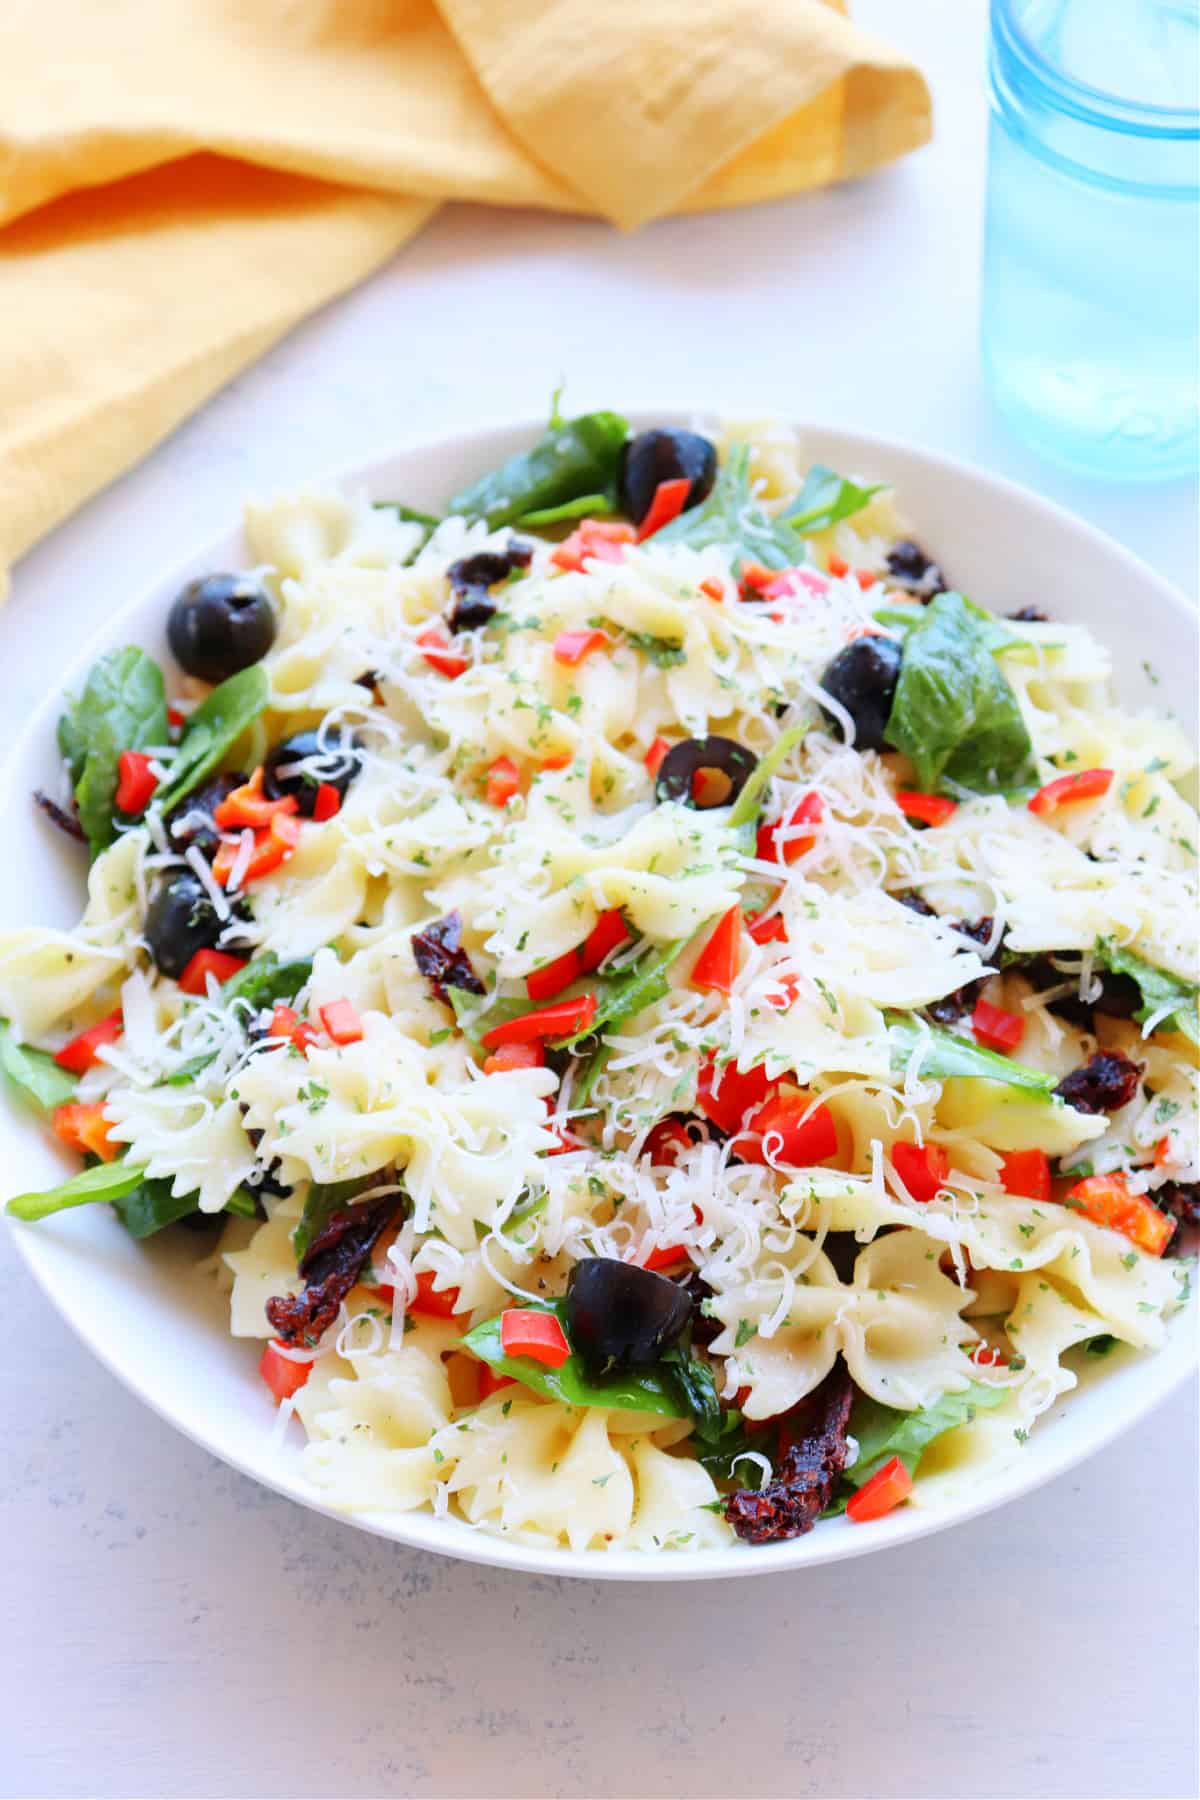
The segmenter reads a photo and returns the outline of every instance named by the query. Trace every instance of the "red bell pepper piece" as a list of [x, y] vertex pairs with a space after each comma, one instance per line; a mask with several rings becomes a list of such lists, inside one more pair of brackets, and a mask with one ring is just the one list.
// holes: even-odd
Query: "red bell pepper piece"
[[[271, 819], [267, 829], [255, 833], [254, 847], [239, 884], [243, 890], [290, 859], [299, 843], [301, 824], [300, 819], [280, 810]], [[213, 863], [214, 879], [222, 886], [229, 887], [241, 845], [225, 840], [220, 846]]]
[[556, 567], [569, 572], [582, 572], [586, 559], [616, 563], [622, 562], [624, 555], [624, 545], [635, 540], [635, 529], [627, 523], [607, 520], [585, 520], [551, 553], [550, 560]]
[[1065, 1204], [1098, 1224], [1120, 1232], [1147, 1254], [1160, 1257], [1174, 1234], [1174, 1221], [1155, 1207], [1147, 1197], [1130, 1193], [1124, 1174], [1113, 1173], [1085, 1178], [1070, 1188]]
[[752, 560], [747, 560], [742, 563], [740, 571], [740, 585], [743, 591], [748, 590], [756, 595], [760, 595], [776, 581], [780, 572]]
[[993, 1005], [981, 997], [976, 1003], [972, 1016], [972, 1028], [977, 1041], [986, 1047], [1007, 1054], [1012, 1054], [1019, 1046], [1025, 1033], [1026, 1021], [1024, 1016]]
[[520, 774], [515, 764], [506, 756], [499, 756], [488, 767], [486, 785], [486, 798], [489, 805], [498, 808], [504, 808], [511, 798], [518, 793], [520, 786]]
[[697, 1091], [697, 1107], [709, 1121], [728, 1134], [738, 1132], [748, 1111], [761, 1105], [776, 1084], [769, 1079], [762, 1065], [757, 1065], [744, 1072], [738, 1070], [735, 1063], [731, 1061], [717, 1068], [714, 1058], [710, 1056], [700, 1067]]
[[1052, 816], [1061, 806], [1099, 797], [1107, 792], [1115, 778], [1112, 769], [1095, 768], [1069, 774], [1056, 778], [1038, 790], [1028, 801], [1028, 810], [1040, 816]]
[[294, 1009], [283, 1003], [276, 1003], [268, 1030], [269, 1037], [286, 1041], [293, 1045], [303, 1054], [317, 1041], [317, 1034], [311, 1025], [301, 1019]]
[[637, 531], [636, 539], [639, 543], [647, 539], [682, 513], [686, 504], [691, 485], [690, 478], [682, 477], [660, 482], [657, 486], [651, 504]]
[[344, 997], [318, 1007], [318, 1015], [327, 1034], [335, 1045], [344, 1046], [361, 1041], [364, 1035], [362, 1022], [353, 1003]]
[[194, 953], [177, 981], [181, 991], [189, 995], [202, 996], [207, 992], [207, 977], [211, 974], [220, 985], [226, 982], [246, 966], [247, 959], [214, 949], [204, 948]]
[[254, 772], [249, 781], [236, 789], [215, 807], [213, 813], [214, 822], [223, 830], [237, 830], [248, 828], [258, 831], [268, 829], [276, 816], [297, 814], [298, 802], [294, 795], [287, 795], [275, 800], [267, 799], [263, 793], [264, 770], [261, 764]]
[[556, 636], [553, 646], [553, 654], [556, 661], [564, 666], [577, 666], [592, 652], [611, 647], [611, 640], [604, 631], [597, 629], [582, 630], [564, 630]]
[[151, 758], [141, 752], [128, 750], [120, 753], [118, 760], [118, 782], [115, 798], [117, 809], [128, 815], [139, 815], [144, 812], [158, 785], [158, 779], [151, 769]]
[[498, 1024], [482, 1036], [481, 1041], [485, 1049], [494, 1050], [509, 1044], [523, 1043], [562, 1036], [571, 1036], [587, 1029], [595, 1018], [598, 999], [593, 991], [582, 995], [554, 1002]]
[[1002, 1158], [1000, 1177], [1004, 1192], [1036, 1201], [1047, 1202], [1051, 1196], [1051, 1178], [1049, 1160], [1044, 1152], [1036, 1149], [1010, 1152]]
[[648, 1271], [657, 1272], [676, 1267], [689, 1258], [689, 1251], [682, 1244], [653, 1248], [642, 1261], [641, 1266]]
[[570, 1346], [558, 1318], [553, 1314], [530, 1309], [509, 1309], [501, 1314], [501, 1346], [505, 1355], [510, 1357], [527, 1356], [550, 1367], [559, 1367], [570, 1357]]
[[309, 1360], [299, 1361], [285, 1355], [274, 1340], [265, 1346], [259, 1365], [260, 1375], [278, 1402], [291, 1397], [306, 1383], [311, 1372], [312, 1364]]
[[427, 663], [437, 672], [450, 679], [456, 679], [466, 672], [470, 665], [469, 659], [451, 648], [449, 639], [438, 625], [434, 624], [427, 627], [417, 635], [415, 641]]
[[866, 1522], [880, 1518], [908, 1499], [913, 1489], [913, 1477], [898, 1456], [892, 1456], [852, 1497], [846, 1505], [846, 1516], [855, 1522]]
[[970, 1353], [970, 1360], [979, 1367], [990, 1368], [1008, 1367], [1008, 1358], [998, 1349], [986, 1344], [976, 1346]]
[[53, 1113], [51, 1122], [54, 1131], [61, 1141], [81, 1154], [92, 1154], [107, 1162], [113, 1161], [120, 1155], [122, 1146], [110, 1140], [108, 1133], [110, 1128], [104, 1117], [102, 1102], [86, 1103], [75, 1102], [58, 1107]]
[[807, 834], [784, 841], [781, 853], [778, 839], [782, 829], [802, 823], [821, 823], [824, 811], [821, 795], [814, 792], [804, 796], [786, 818], [759, 827], [756, 844], [756, 855], [759, 860], [792, 864], [813, 847], [817, 840], [815, 834]]
[[716, 603], [724, 603], [725, 590], [721, 581], [715, 578], [706, 578], [699, 583], [699, 590]]
[[775, 1161], [805, 1168], [823, 1161], [838, 1152], [836, 1125], [828, 1108], [821, 1103], [806, 1117], [812, 1098], [803, 1092], [780, 1092], [768, 1098], [746, 1121], [745, 1131], [734, 1139], [732, 1150], [742, 1162], [767, 1165], [767, 1148]]
[[480, 1400], [484, 1400], [500, 1389], [508, 1385], [516, 1385], [515, 1378], [498, 1373], [485, 1363], [480, 1364], [478, 1393]]
[[511, 1070], [545, 1066], [545, 1054], [540, 1042], [505, 1044], [484, 1060], [483, 1067], [485, 1073], [507, 1072]]
[[646, 753], [644, 759], [644, 764], [652, 779], [656, 777], [660, 767], [671, 746], [668, 741], [659, 736], [655, 738]]
[[538, 1002], [551, 999], [578, 978], [595, 970], [613, 950], [629, 939], [630, 934], [619, 909], [612, 909], [601, 914], [584, 942], [526, 977], [526, 988], [530, 999]]
[[683, 1121], [672, 1118], [666, 1118], [658, 1121], [652, 1128], [644, 1141], [642, 1153], [655, 1166], [672, 1166], [677, 1162], [679, 1155], [692, 1147], [692, 1140]]
[[827, 568], [830, 575], [838, 579], [844, 578], [850, 571], [850, 564], [839, 555], [832, 554], [827, 557]]
[[544, 772], [550, 772], [562, 770], [570, 765], [574, 759], [572, 753], [568, 752], [543, 758], [540, 763], [540, 769]]
[[335, 784], [323, 782], [318, 785], [314, 800], [312, 816], [316, 822], [325, 822], [334, 817], [340, 811], [342, 800], [340, 792]]
[[785, 923], [782, 914], [778, 912], [768, 914], [764, 912], [747, 915], [745, 923], [751, 938], [759, 945], [774, 941], [788, 942]]
[[894, 1169], [913, 1200], [920, 1203], [928, 1203], [934, 1199], [948, 1176], [950, 1164], [947, 1152], [940, 1145], [932, 1144], [918, 1145], [904, 1141], [893, 1144], [890, 1155]]
[[118, 1009], [72, 1039], [55, 1055], [54, 1060], [59, 1066], [75, 1074], [81, 1074], [100, 1060], [97, 1053], [102, 1046], [113, 1043], [123, 1034], [123, 1012]]
[[407, 1310], [412, 1313], [448, 1319], [454, 1315], [460, 1298], [460, 1288], [454, 1287], [439, 1290], [434, 1287], [435, 1273], [427, 1270], [416, 1274], [416, 1295], [409, 1303]]
[[957, 809], [957, 803], [946, 797], [902, 789], [897, 791], [895, 798], [899, 808], [906, 817], [931, 827], [943, 825]]
[[740, 909], [736, 904], [724, 914], [702, 949], [691, 973], [690, 985], [697, 990], [730, 993], [736, 976], [742, 917]]

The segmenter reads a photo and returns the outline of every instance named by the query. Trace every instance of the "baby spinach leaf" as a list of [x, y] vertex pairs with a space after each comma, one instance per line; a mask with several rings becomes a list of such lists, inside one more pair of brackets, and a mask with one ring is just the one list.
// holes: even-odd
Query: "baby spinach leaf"
[[12, 1088], [41, 1111], [47, 1112], [71, 1100], [76, 1090], [75, 1077], [57, 1065], [49, 1053], [21, 1045], [16, 1040], [8, 1022], [0, 1018], [0, 1067]]
[[695, 1447], [697, 1459], [715, 1481], [757, 1491], [766, 1479], [758, 1463], [740, 1460], [750, 1454], [763, 1455], [772, 1460], [777, 1447], [775, 1430], [769, 1426], [746, 1420], [737, 1408], [723, 1411], [715, 1437], [699, 1439]]
[[[26, 1222], [35, 1222], [63, 1210], [95, 1202], [110, 1202], [123, 1225], [135, 1238], [142, 1239], [199, 1210], [196, 1191], [177, 1197], [172, 1194], [172, 1179], [146, 1177], [141, 1169], [119, 1162], [93, 1164], [51, 1190], [16, 1196], [7, 1203], [6, 1212]], [[240, 1187], [228, 1200], [222, 1212], [250, 1218], [259, 1216], [254, 1197]]]
[[1049, 1100], [1054, 1097], [1055, 1077], [1021, 1064], [1003, 1055], [983, 1048], [940, 1027], [918, 1023], [908, 1015], [889, 1013], [884, 1016], [888, 1024], [893, 1073], [905, 1074], [914, 1054], [920, 1049], [920, 1074], [939, 1080], [962, 1078], [989, 1079]]
[[35, 1222], [62, 1210], [98, 1201], [115, 1201], [132, 1192], [143, 1183], [143, 1171], [120, 1162], [96, 1164], [83, 1170], [52, 1189], [16, 1195], [8, 1201], [5, 1210], [10, 1215], [24, 1221]]
[[978, 612], [958, 593], [938, 594], [907, 633], [903, 660], [885, 736], [888, 742], [911, 759], [920, 787], [927, 792], [948, 784], [978, 792], [1000, 792], [1028, 782], [1033, 774], [1031, 741], [1012, 688], [996, 662]]
[[156, 802], [164, 813], [174, 806], [220, 765], [244, 731], [263, 713], [269, 701], [269, 681], [261, 664], [254, 664], [222, 682], [186, 720], [177, 753], [166, 782], [156, 796]]
[[798, 495], [784, 509], [782, 517], [792, 529], [805, 535], [821, 531], [865, 508], [873, 496], [882, 490], [882, 484], [865, 487], [860, 486], [822, 465], [814, 465], [809, 471]]
[[1129, 976], [1138, 983], [1143, 1004], [1133, 1015], [1137, 1023], [1143, 1023], [1166, 1005], [1174, 1003], [1174, 1010], [1160, 1020], [1159, 1029], [1176, 1029], [1194, 1044], [1200, 1045], [1200, 1025], [1197, 1018], [1197, 1002], [1200, 990], [1172, 975], [1155, 967], [1131, 951], [1106, 938], [1096, 943], [1095, 954], [1111, 972]]
[[[508, 1357], [501, 1347], [499, 1315], [477, 1325], [462, 1338], [463, 1346], [499, 1373], [508, 1375], [538, 1393], [576, 1407], [593, 1406], [654, 1413], [670, 1417], [687, 1417], [690, 1409], [684, 1401], [671, 1374], [657, 1368], [627, 1371], [593, 1381], [585, 1372], [580, 1359], [574, 1352], [556, 1369], [528, 1357]], [[564, 1301], [535, 1306], [522, 1300], [522, 1307], [554, 1313], [567, 1335]]]
[[924, 1452], [934, 1440], [956, 1427], [972, 1422], [978, 1411], [997, 1407], [1009, 1396], [1007, 1388], [972, 1382], [961, 1392], [943, 1394], [935, 1403], [913, 1411], [891, 1410], [861, 1392], [855, 1399], [849, 1429], [859, 1444], [859, 1455], [853, 1466], [845, 1471], [845, 1480], [855, 1487], [861, 1487], [891, 1458], [897, 1455], [912, 1475]]
[[484, 995], [473, 994], [462, 988], [447, 986], [444, 992], [454, 1012], [457, 1023], [470, 1044], [477, 1049], [481, 1048], [482, 1037], [496, 1026], [536, 1009], [525, 994], [502, 995], [494, 990]]
[[632, 1017], [665, 995], [669, 987], [668, 971], [690, 940], [680, 939], [648, 951], [621, 973], [613, 976], [589, 975], [573, 986], [575, 990], [594, 991], [597, 995], [597, 1011], [592, 1024], [582, 1031], [567, 1037], [551, 1040], [550, 1047], [556, 1049], [571, 1049]]
[[732, 445], [718, 472], [713, 488], [702, 504], [679, 515], [655, 535], [655, 544], [683, 544], [697, 550], [715, 544], [735, 547], [735, 567], [752, 560], [774, 570], [792, 567], [808, 559], [803, 537], [782, 519], [771, 517], [752, 499], [750, 477], [750, 450], [745, 444]]
[[310, 1183], [301, 1216], [291, 1235], [292, 1244], [299, 1261], [336, 1212], [352, 1203], [367, 1184], [362, 1178], [329, 1184]]
[[525, 528], [539, 530], [580, 519], [610, 516], [617, 512], [615, 497], [607, 493], [590, 493], [557, 505], [526, 513], [512, 522], [519, 529]]
[[95, 663], [78, 698], [70, 700], [57, 728], [58, 743], [71, 775], [80, 825], [86, 834], [93, 858], [114, 841], [119, 755], [125, 750], [167, 745], [169, 736], [163, 675], [157, 664], [140, 648], [130, 646], [108, 652]]
[[[229, 1010], [235, 1001], [241, 1001], [252, 1011], [260, 1011], [279, 1002], [291, 1002], [310, 976], [312, 968], [311, 957], [281, 961], [274, 952], [267, 952], [252, 961], [221, 988], [222, 1009]], [[183, 1086], [191, 1082], [216, 1060], [217, 1051], [210, 1051], [193, 1057], [166, 1078], [166, 1085]]]
[[708, 1363], [691, 1355], [681, 1347], [665, 1351], [661, 1358], [661, 1364], [673, 1377], [681, 1399], [692, 1420], [697, 1439], [715, 1446], [720, 1440], [723, 1423], [722, 1409], [717, 1395], [713, 1371]]
[[448, 513], [485, 521], [492, 530], [597, 494], [616, 496], [619, 456], [630, 431], [626, 420], [618, 414], [602, 411], [563, 421], [555, 418], [533, 449], [517, 455], [454, 496], [447, 504]]

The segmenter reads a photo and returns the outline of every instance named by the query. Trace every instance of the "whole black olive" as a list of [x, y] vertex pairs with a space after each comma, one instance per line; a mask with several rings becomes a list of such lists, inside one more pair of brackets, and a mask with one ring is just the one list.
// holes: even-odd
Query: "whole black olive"
[[220, 834], [213, 817], [216, 807], [247, 780], [245, 774], [234, 772], [215, 775], [186, 797], [166, 816], [165, 827], [172, 849], [182, 854], [190, 847], [197, 847], [208, 861], [214, 858], [220, 842]]
[[206, 682], [219, 683], [260, 660], [271, 649], [276, 633], [276, 617], [269, 597], [249, 576], [230, 573], [216, 573], [190, 582], [177, 597], [168, 615], [167, 634], [170, 651], [185, 672]]
[[566, 1324], [571, 1343], [589, 1370], [597, 1374], [652, 1364], [680, 1338], [692, 1315], [692, 1300], [686, 1289], [663, 1276], [614, 1258], [583, 1258], [571, 1271], [566, 1298]]
[[[361, 748], [349, 733], [336, 730], [325, 732], [323, 737], [314, 729], [297, 734], [277, 744], [267, 756], [264, 766], [263, 792], [270, 799], [280, 799], [290, 795], [296, 798], [300, 815], [312, 817], [319, 786], [327, 784], [334, 786], [342, 800], [362, 765]], [[310, 758], [319, 759], [310, 771], [294, 771], [291, 766]]]
[[[902, 646], [894, 639], [868, 634], [849, 642], [831, 661], [821, 678], [821, 687], [848, 712], [855, 725], [855, 748], [882, 750], [887, 747], [884, 734], [894, 699], [902, 661]], [[822, 709], [836, 733], [841, 734], [840, 721], [829, 711]]]
[[475, 628], [487, 623], [498, 610], [498, 602], [492, 597], [491, 589], [509, 578], [516, 570], [527, 568], [532, 560], [534, 547], [514, 537], [502, 552], [478, 552], [451, 565], [446, 574], [453, 598], [444, 618], [451, 632]]
[[695, 432], [663, 428], [645, 431], [628, 440], [622, 449], [618, 475], [619, 494], [622, 511], [638, 525], [649, 511], [659, 484], [666, 481], [687, 478], [691, 484], [682, 510], [688, 510], [700, 504], [713, 488], [717, 468], [717, 452], [712, 442]]
[[[185, 868], [171, 871], [158, 883], [150, 899], [143, 927], [143, 935], [155, 965], [165, 975], [178, 980], [197, 950], [215, 947], [230, 923], [220, 919], [204, 885], [193, 871]], [[247, 917], [244, 901], [233, 909], [237, 916]], [[236, 951], [239, 945], [228, 941], [221, 947]]]
[[[699, 739], [686, 739], [672, 747], [660, 764], [654, 785], [657, 802], [674, 801], [701, 811], [732, 804], [755, 768], [758, 760], [753, 753], [734, 740], [716, 734]], [[698, 786], [696, 777], [715, 776], [711, 797], [705, 793], [703, 780]]]

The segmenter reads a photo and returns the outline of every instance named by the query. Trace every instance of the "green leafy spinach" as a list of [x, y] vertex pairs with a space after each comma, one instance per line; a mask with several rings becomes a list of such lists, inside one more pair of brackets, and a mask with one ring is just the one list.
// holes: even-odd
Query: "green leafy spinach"
[[628, 422], [618, 414], [602, 411], [565, 420], [554, 417], [544, 435], [530, 451], [519, 454], [455, 495], [448, 503], [447, 511], [471, 519], [483, 519], [492, 530], [550, 512], [560, 515], [564, 505], [586, 499], [590, 503], [599, 494], [615, 498], [620, 455], [629, 433]]
[[887, 1013], [893, 1073], [904, 1075], [914, 1054], [921, 1050], [920, 1073], [939, 1080], [962, 1078], [989, 1079], [1049, 1101], [1054, 1098], [1055, 1076], [1028, 1067], [998, 1053], [986, 1049], [939, 1027], [922, 1024], [905, 1014]]
[[116, 838], [118, 763], [121, 752], [168, 744], [169, 732], [163, 676], [158, 664], [140, 648], [129, 646], [108, 652], [92, 666], [80, 696], [70, 700], [58, 723], [57, 738], [73, 784], [78, 816], [94, 858]]
[[75, 1077], [57, 1065], [49, 1053], [21, 1045], [16, 1041], [9, 1022], [0, 1019], [0, 1067], [12, 1089], [42, 1112], [48, 1112], [69, 1101], [75, 1093]]
[[261, 664], [253, 664], [217, 686], [186, 720], [175, 760], [166, 782], [155, 797], [158, 805], [166, 813], [214, 771], [231, 750], [239, 737], [265, 711], [269, 698], [269, 681]]
[[1142, 1023], [1169, 1004], [1174, 1009], [1160, 1018], [1159, 1028], [1178, 1030], [1194, 1044], [1200, 1045], [1200, 1026], [1197, 1019], [1198, 988], [1152, 965], [1131, 951], [1105, 938], [1096, 943], [1095, 954], [1111, 972], [1131, 977], [1138, 984], [1143, 1005], [1132, 1015], [1138, 1023]]

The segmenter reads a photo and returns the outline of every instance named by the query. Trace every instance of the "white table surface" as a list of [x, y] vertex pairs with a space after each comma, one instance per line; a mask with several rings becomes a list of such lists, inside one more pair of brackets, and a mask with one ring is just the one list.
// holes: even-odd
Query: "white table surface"
[[[880, 1796], [1181, 1796], [1196, 1792], [1196, 1405], [1182, 1392], [1120, 1444], [1022, 1503], [904, 1550], [771, 1581], [649, 1588], [521, 1578], [404, 1551], [264, 1493], [173, 1433], [94, 1366], [28, 1280], [0, 1232], [0, 1281], [7, 1348], [0, 1481], [5, 1607], [0, 1695], [0, 1791], [7, 1796]], [[667, 222], [627, 239], [595, 223], [462, 207], [448, 210], [376, 280], [308, 324], [25, 560], [0, 625], [0, 717], [19, 721], [99, 619], [232, 516], [242, 495], [366, 457], [400, 438], [538, 410], [563, 375], [571, 408], [671, 403], [837, 421], [958, 454], [1030, 483], [1098, 522], [1194, 594], [1194, 519], [1187, 487], [1135, 491], [1095, 488], [1043, 468], [993, 419], [978, 379], [974, 334], [985, 129], [982, 0], [859, 0], [857, 14], [912, 52], [930, 75], [938, 116], [936, 145], [859, 186], [733, 214]]]

